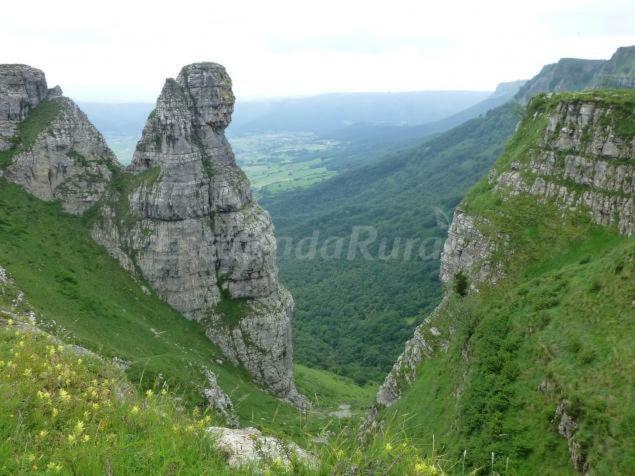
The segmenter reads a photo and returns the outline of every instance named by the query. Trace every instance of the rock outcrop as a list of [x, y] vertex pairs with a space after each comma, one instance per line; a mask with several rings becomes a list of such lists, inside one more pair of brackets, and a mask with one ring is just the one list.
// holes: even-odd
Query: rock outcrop
[[[592, 220], [599, 225], [614, 226], [623, 234], [631, 236], [635, 231], [635, 141], [620, 135], [618, 128], [623, 125], [616, 107], [594, 99], [590, 93], [587, 99], [578, 99], [560, 102], [547, 113], [547, 123], [540, 142], [527, 159], [521, 162], [515, 162], [508, 168], [490, 176], [490, 182], [515, 194], [524, 193], [537, 196], [541, 200], [556, 203], [564, 210], [585, 210]], [[526, 121], [541, 120], [527, 117]]]
[[440, 278], [443, 283], [450, 283], [459, 272], [466, 276], [470, 289], [475, 290], [478, 283], [486, 282], [493, 285], [504, 276], [504, 272], [499, 265], [492, 262], [491, 258], [497, 250], [498, 246], [497, 242], [489, 238], [479, 230], [479, 226], [488, 226], [485, 219], [468, 215], [460, 208], [456, 208], [453, 215], [453, 219], [448, 231], [448, 236], [445, 242], [441, 259]]
[[0, 152], [9, 149], [13, 146], [12, 138], [15, 134], [17, 125], [27, 117], [28, 113], [49, 96], [44, 72], [29, 66], [17, 64], [0, 65]]
[[294, 462], [298, 462], [306, 468], [314, 468], [318, 465], [316, 458], [294, 443], [286, 443], [272, 436], [264, 436], [257, 428], [231, 429], [220, 427], [211, 427], [206, 430], [214, 442], [215, 447], [226, 459], [228, 466], [235, 468], [247, 467], [256, 468], [266, 468], [273, 465], [289, 470]]
[[243, 365], [257, 382], [279, 396], [299, 406], [307, 403], [297, 392], [293, 383], [291, 331], [290, 322], [293, 306], [291, 295], [278, 281], [276, 263], [276, 243], [270, 216], [253, 200], [248, 180], [238, 166], [224, 132], [230, 120], [234, 102], [230, 78], [222, 66], [211, 62], [185, 66], [176, 79], [168, 79], [148, 120], [136, 149], [131, 167], [134, 174], [120, 192], [112, 196], [93, 232], [94, 238], [105, 246], [129, 270], [139, 272], [171, 306], [202, 325], [210, 339], [217, 344], [233, 363]]
[[[81, 214], [99, 200], [106, 191], [113, 174], [119, 167], [115, 156], [106, 144], [104, 139], [74, 102], [62, 96], [61, 88], [47, 89], [44, 74], [40, 71], [27, 66], [1, 65], [0, 70], [0, 134], [5, 139], [4, 162], [0, 175], [19, 185], [42, 200], [60, 200], [65, 211], [75, 214]], [[0, 149], [3, 143], [0, 139]]]
[[609, 60], [592, 60], [569, 58], [564, 58], [555, 63], [544, 66], [540, 72], [523, 86], [516, 95], [517, 100], [525, 105], [536, 94], [546, 92], [560, 92], [602, 88], [635, 88], [635, 46], [620, 47]]
[[234, 410], [233, 404], [230, 398], [218, 383], [216, 375], [211, 371], [207, 369], [205, 372], [205, 376], [207, 381], [207, 386], [201, 391], [210, 404], [225, 421], [225, 423], [228, 427], [235, 428], [239, 427], [239, 420]]

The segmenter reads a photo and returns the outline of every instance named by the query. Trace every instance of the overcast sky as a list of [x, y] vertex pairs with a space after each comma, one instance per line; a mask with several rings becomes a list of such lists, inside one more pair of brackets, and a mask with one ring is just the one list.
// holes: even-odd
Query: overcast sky
[[635, 44], [635, 0], [462, 0], [458, 1], [394, 0], [272, 0], [250, 1], [241, 0], [99, 1], [22, 1], [3, 2], [1, 9], [0, 63], [26, 63], [44, 70], [50, 85], [60, 84], [67, 95], [74, 99], [107, 102], [154, 101], [166, 77], [175, 77], [182, 65], [199, 61], [212, 61], [224, 64], [232, 77], [236, 94], [241, 99], [303, 95], [339, 91], [394, 91], [454, 89], [491, 90], [500, 82], [534, 76], [542, 65], [564, 57], [608, 58], [618, 46]]

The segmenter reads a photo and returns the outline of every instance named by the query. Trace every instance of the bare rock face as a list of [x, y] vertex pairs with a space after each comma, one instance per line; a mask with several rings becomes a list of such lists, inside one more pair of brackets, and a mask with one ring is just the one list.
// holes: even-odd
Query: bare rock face
[[60, 200], [65, 211], [75, 214], [81, 214], [101, 198], [110, 183], [113, 172], [119, 168], [116, 158], [106, 144], [104, 139], [74, 102], [63, 96], [61, 88], [47, 89], [45, 76], [40, 70], [22, 65], [0, 65], [0, 148], [5, 158], [0, 175], [19, 185], [42, 200]]
[[[42, 129], [33, 142], [26, 147], [20, 147], [2, 174], [9, 180], [20, 185], [35, 196], [45, 201], [60, 200], [65, 211], [74, 214], [81, 214], [93, 205], [102, 197], [109, 185], [113, 174], [119, 167], [116, 157], [106, 144], [104, 139], [74, 102], [64, 97], [55, 97], [42, 102], [39, 107], [54, 110], [54, 118]], [[38, 114], [40, 109], [35, 109], [32, 114]], [[31, 120], [30, 116], [25, 121]]]
[[239, 428], [239, 420], [234, 410], [233, 404], [230, 398], [218, 383], [216, 375], [211, 370], [206, 370], [205, 375], [207, 382], [206, 388], [204, 388], [202, 392], [210, 404], [223, 418], [227, 426], [233, 428]]
[[26, 118], [29, 112], [47, 97], [48, 91], [45, 76], [43, 72], [30, 66], [15, 64], [0, 65], [0, 151], [10, 149], [13, 145], [10, 139], [14, 136], [17, 124]]
[[564, 210], [585, 211], [593, 221], [599, 225], [616, 227], [620, 233], [631, 236], [635, 231], [635, 140], [620, 136], [616, 130], [617, 123], [611, 119], [614, 112], [610, 106], [592, 101], [560, 102], [548, 115], [547, 123], [542, 140], [532, 158], [526, 162], [512, 164], [511, 168], [494, 175], [489, 180], [503, 190], [537, 196], [540, 200], [554, 202]]
[[464, 273], [468, 280], [470, 289], [475, 290], [478, 283], [486, 282], [493, 285], [504, 276], [502, 269], [494, 264], [491, 259], [497, 248], [497, 243], [486, 236], [479, 229], [479, 223], [482, 227], [485, 222], [483, 218], [470, 216], [458, 207], [454, 213], [452, 222], [448, 231], [448, 237], [445, 242], [441, 260], [440, 278], [442, 282], [447, 283], [451, 282], [455, 275], [460, 272]]
[[134, 173], [125, 189], [105, 207], [93, 233], [95, 239], [107, 247], [126, 269], [137, 270], [171, 306], [202, 325], [210, 339], [217, 344], [233, 363], [243, 365], [257, 382], [279, 396], [299, 406], [307, 402], [295, 389], [292, 373], [291, 317], [293, 306], [291, 295], [278, 281], [276, 263], [276, 243], [270, 216], [253, 200], [248, 180], [237, 164], [223, 131], [230, 121], [234, 100], [230, 78], [222, 66], [210, 62], [185, 66], [176, 79], [168, 79], [147, 122], [133, 158], [131, 169]]

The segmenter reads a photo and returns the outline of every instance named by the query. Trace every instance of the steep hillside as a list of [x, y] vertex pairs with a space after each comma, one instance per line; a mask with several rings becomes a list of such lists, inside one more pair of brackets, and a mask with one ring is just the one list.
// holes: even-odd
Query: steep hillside
[[[345, 474], [355, 471], [390, 475], [417, 474], [431, 476], [442, 476], [438, 458], [423, 458], [415, 446], [399, 432], [388, 432], [363, 449], [356, 443], [354, 427], [341, 428], [325, 419], [318, 424], [322, 431], [319, 438], [307, 438], [304, 442], [306, 450], [289, 440], [296, 430], [285, 417], [285, 408], [276, 407], [271, 422], [278, 416], [285, 435], [277, 438], [251, 427], [236, 429], [217, 426], [225, 422], [211, 408], [193, 407], [182, 396], [182, 389], [159, 377], [143, 392], [123, 374], [126, 363], [122, 358], [114, 361], [80, 346], [65, 342], [71, 335], [66, 331], [61, 338], [42, 330], [42, 326], [51, 327], [34, 309], [30, 299], [6, 270], [0, 266], [0, 443], [0, 474], [153, 474], [174, 473], [215, 475], [262, 474], [276, 475]], [[318, 371], [308, 370], [298, 375], [311, 381], [304, 389], [319, 392], [321, 399], [344, 395], [341, 391], [344, 386], [348, 399], [353, 397], [352, 387], [337, 381], [324, 393], [324, 376]], [[308, 413], [303, 422], [302, 431], [307, 432], [311, 426]], [[145, 338], [138, 334], [138, 342], [143, 345]]]
[[635, 92], [614, 90], [549, 96], [541, 95], [531, 101], [519, 128], [489, 175], [472, 189], [455, 213], [442, 259], [441, 278], [447, 285], [446, 298], [415, 332], [378, 394], [375, 410], [368, 421], [372, 429], [384, 418], [401, 420], [409, 436], [425, 440], [433, 435], [450, 459], [462, 461], [462, 467], [506, 474], [567, 473], [628, 474], [634, 463], [633, 400], [634, 353], [631, 343], [635, 333], [635, 253], [633, 204], [635, 168]]

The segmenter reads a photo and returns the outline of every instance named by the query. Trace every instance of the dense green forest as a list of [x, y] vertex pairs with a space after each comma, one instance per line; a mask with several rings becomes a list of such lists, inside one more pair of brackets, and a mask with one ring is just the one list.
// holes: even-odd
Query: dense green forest
[[[260, 201], [272, 215], [279, 244], [279, 263], [281, 278], [295, 296], [296, 308], [294, 327], [296, 360], [305, 364], [331, 370], [353, 377], [359, 382], [382, 379], [401, 351], [403, 344], [423, 315], [438, 303], [442, 291], [438, 278], [438, 259], [453, 209], [465, 193], [493, 164], [513, 130], [521, 111], [516, 103], [508, 103], [414, 148], [387, 156], [376, 163], [350, 170], [307, 189], [265, 196]], [[356, 226], [371, 227], [378, 235], [369, 248], [370, 260], [357, 253], [354, 259], [347, 259], [352, 230]], [[317, 256], [307, 260], [313, 234], [318, 233]], [[337, 259], [329, 258], [336, 254], [337, 238], [343, 238], [342, 251]], [[398, 237], [396, 258], [380, 259], [390, 255]], [[360, 238], [368, 237], [369, 229], [364, 227], [359, 234]], [[408, 254], [406, 243], [417, 239]], [[325, 256], [321, 252], [328, 237]]]

